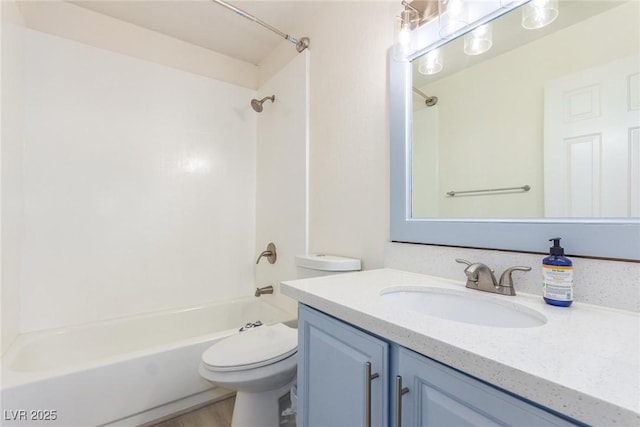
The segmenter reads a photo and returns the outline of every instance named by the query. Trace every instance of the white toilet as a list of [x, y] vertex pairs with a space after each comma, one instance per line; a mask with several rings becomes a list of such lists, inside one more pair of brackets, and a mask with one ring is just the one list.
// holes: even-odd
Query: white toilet
[[[203, 353], [199, 369], [200, 376], [218, 386], [237, 391], [231, 427], [279, 427], [281, 419], [280, 400], [289, 392], [295, 380], [297, 363], [297, 330], [280, 323], [248, 329], [214, 344]], [[343, 257], [310, 254], [296, 257], [299, 277], [311, 277], [360, 270], [360, 260]]]

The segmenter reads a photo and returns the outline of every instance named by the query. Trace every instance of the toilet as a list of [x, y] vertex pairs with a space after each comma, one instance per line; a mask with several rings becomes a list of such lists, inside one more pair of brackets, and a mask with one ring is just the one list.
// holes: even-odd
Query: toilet
[[[219, 341], [207, 349], [202, 355], [199, 371], [201, 376], [215, 385], [237, 391], [231, 427], [277, 427], [281, 425], [283, 404], [285, 409], [291, 407], [289, 393], [296, 379], [298, 330], [281, 323], [277, 323], [247, 329], [237, 334]], [[360, 270], [360, 260], [351, 258], [318, 254], [295, 256], [299, 279], [337, 273]], [[294, 425], [289, 421], [288, 427]]]

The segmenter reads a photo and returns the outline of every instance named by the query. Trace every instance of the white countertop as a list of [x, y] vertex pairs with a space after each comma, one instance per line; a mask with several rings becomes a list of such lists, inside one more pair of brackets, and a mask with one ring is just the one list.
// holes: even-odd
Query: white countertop
[[[282, 282], [281, 290], [284, 294], [312, 307], [530, 400], [585, 423], [600, 426], [640, 426], [640, 314], [575, 302], [569, 308], [549, 306], [539, 295], [520, 294], [514, 297], [497, 295], [466, 289], [463, 282], [389, 269], [381, 269]], [[406, 310], [399, 310], [380, 299], [380, 291], [391, 286], [409, 286], [414, 285], [453, 289], [514, 302], [542, 313], [549, 320], [545, 325], [531, 328], [503, 328], [461, 323]]]

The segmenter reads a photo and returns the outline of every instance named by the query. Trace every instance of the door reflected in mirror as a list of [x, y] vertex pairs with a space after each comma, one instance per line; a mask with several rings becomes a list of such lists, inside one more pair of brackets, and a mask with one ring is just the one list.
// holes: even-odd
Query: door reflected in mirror
[[[413, 63], [413, 109], [412, 132], [411, 217], [416, 218], [610, 218], [640, 217], [640, 41], [638, 25], [640, 3], [636, 1], [559, 1], [559, 16], [548, 26], [535, 30], [522, 28], [522, 11], [517, 9], [491, 22], [491, 49], [480, 54], [466, 55], [463, 36], [440, 48], [441, 71], [435, 74], [422, 74], [426, 68], [419, 57]], [[424, 97], [437, 96], [435, 105], [428, 106]]]

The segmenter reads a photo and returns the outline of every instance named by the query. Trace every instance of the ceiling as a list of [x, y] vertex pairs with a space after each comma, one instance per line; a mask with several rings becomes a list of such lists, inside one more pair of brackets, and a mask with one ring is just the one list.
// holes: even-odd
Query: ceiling
[[[170, 36], [237, 59], [257, 65], [261, 63], [284, 39], [256, 23], [244, 18], [228, 9], [208, 0], [92, 0], [88, 1], [68, 1], [78, 6]], [[320, 7], [323, 2], [314, 0], [279, 1], [263, 0], [229, 1], [232, 5], [243, 10], [283, 32], [297, 38], [304, 37], [304, 25]], [[302, 31], [299, 35], [293, 31]]]

